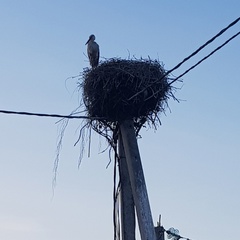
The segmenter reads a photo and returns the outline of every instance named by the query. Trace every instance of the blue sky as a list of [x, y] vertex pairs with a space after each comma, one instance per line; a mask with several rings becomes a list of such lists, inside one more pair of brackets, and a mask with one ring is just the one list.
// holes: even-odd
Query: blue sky
[[[99, 44], [102, 58], [118, 57], [127, 58], [129, 54], [141, 57], [157, 58], [164, 63], [166, 69], [170, 69], [223, 28], [239, 16], [240, 3], [236, 0], [212, 1], [169, 0], [165, 1], [33, 1], [0, 1], [0, 82], [0, 109], [22, 111], [68, 114], [78, 106], [77, 79], [64, 80], [69, 77], [77, 75], [88, 65], [85, 44], [90, 34], [94, 33]], [[240, 168], [240, 142], [239, 83], [240, 38], [238, 37], [195, 69], [183, 77], [183, 84], [175, 84], [182, 88], [175, 93], [176, 97], [183, 100], [179, 103], [170, 100], [169, 104], [171, 111], [167, 110], [166, 115], [161, 116], [162, 124], [157, 131], [150, 129], [142, 129], [139, 144], [154, 222], [158, 220], [158, 215], [162, 213], [162, 222], [165, 228], [176, 227], [181, 234], [194, 240], [207, 240], [224, 239], [239, 236]], [[53, 167], [59, 130], [57, 119], [7, 115], [0, 114], [0, 190], [0, 238], [6, 240], [50, 240], [112, 238], [113, 234], [112, 211], [113, 163], [106, 169], [109, 160], [107, 153], [99, 154], [105, 145], [104, 141], [95, 134], [92, 141], [91, 158], [85, 156], [78, 170], [79, 146], [73, 146], [78, 137], [79, 120], [71, 120], [65, 134], [58, 171], [57, 185], [53, 197], [52, 190]], [[239, 23], [175, 72], [176, 76], [207, 54], [234, 34], [239, 31]]]

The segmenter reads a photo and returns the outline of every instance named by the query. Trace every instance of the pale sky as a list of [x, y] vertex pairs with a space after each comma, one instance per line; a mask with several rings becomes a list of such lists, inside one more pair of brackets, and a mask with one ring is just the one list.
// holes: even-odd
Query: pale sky
[[[166, 69], [170, 69], [239, 16], [240, 2], [236, 0], [210, 1], [175, 0], [143, 1], [68, 1], [0, 0], [0, 82], [0, 109], [9, 110], [48, 113], [69, 114], [78, 106], [80, 96], [77, 90], [77, 78], [65, 80], [82, 72], [84, 68], [89, 66], [86, 56], [86, 42], [90, 34], [95, 34], [100, 48], [102, 60], [113, 57], [128, 58], [129, 53], [137, 57], [149, 57], [162, 61]], [[240, 36], [239, 36], [195, 69], [183, 77], [183, 84], [174, 84], [180, 88], [175, 94], [180, 103], [169, 100], [170, 109], [161, 115], [162, 125], [157, 129], [141, 129], [142, 138], [138, 140], [148, 191], [154, 223], [158, 221], [158, 215], [162, 214], [162, 224], [167, 229], [171, 227], [179, 229], [181, 235], [197, 240], [213, 240], [238, 238], [240, 234], [239, 222], [240, 214], [240, 126], [239, 98], [240, 84]], [[81, 165], [78, 170], [79, 145], [73, 146], [78, 137], [81, 120], [70, 120], [64, 138], [59, 164], [56, 187], [53, 195], [52, 189], [53, 169], [60, 124], [56, 124], [58, 119], [10, 115], [0, 114], [0, 239], [9, 240], [43, 240], [113, 239], [113, 226], [112, 215], [113, 163], [106, 169], [109, 160], [108, 152], [100, 154], [106, 145], [104, 139], [99, 138], [97, 134], [93, 135], [90, 158], [85, 154]], [[240, 30], [240, 23], [238, 23], [199, 54], [172, 74], [177, 76]]]

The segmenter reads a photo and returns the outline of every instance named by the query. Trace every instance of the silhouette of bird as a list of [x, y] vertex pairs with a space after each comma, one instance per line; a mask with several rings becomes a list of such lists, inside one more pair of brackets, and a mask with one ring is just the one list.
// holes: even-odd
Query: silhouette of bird
[[94, 68], [98, 66], [99, 60], [99, 46], [95, 41], [95, 35], [91, 34], [93, 35], [90, 35], [88, 40], [85, 45], [87, 45], [87, 52], [89, 59], [91, 67]]

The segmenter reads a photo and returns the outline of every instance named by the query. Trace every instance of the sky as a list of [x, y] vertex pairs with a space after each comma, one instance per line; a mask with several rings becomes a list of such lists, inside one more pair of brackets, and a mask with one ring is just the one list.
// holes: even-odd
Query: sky
[[[7, 110], [46, 113], [69, 114], [78, 107], [81, 96], [77, 89], [78, 78], [70, 78], [78, 75], [89, 65], [86, 55], [86, 42], [90, 34], [95, 34], [100, 48], [101, 59], [116, 57], [126, 58], [130, 56], [158, 59], [164, 64], [165, 69], [170, 69], [239, 16], [240, 2], [236, 0], [210, 1], [171, 0], [147, 1], [74, 1], [0, 0], [0, 109]], [[147, 128], [140, 131], [142, 137], [138, 141], [153, 218], [155, 225], [161, 213], [162, 224], [166, 229], [173, 227], [179, 230], [181, 235], [194, 240], [212, 240], [236, 238], [240, 235], [239, 223], [240, 211], [239, 205], [240, 199], [240, 141], [239, 82], [240, 37], [238, 37], [182, 78], [183, 82], [173, 85], [179, 89], [174, 93], [180, 102], [169, 99], [169, 109], [160, 116], [162, 124], [157, 130]], [[107, 167], [109, 160], [108, 152], [100, 153], [107, 145], [96, 133], [92, 137], [90, 158], [86, 150], [81, 164], [78, 169], [80, 146], [74, 144], [78, 138], [81, 120], [70, 120], [65, 132], [58, 169], [56, 187], [52, 190], [53, 169], [61, 123], [56, 122], [60, 119], [0, 114], [0, 239], [9, 240], [42, 240], [113, 239], [113, 223], [112, 218], [113, 162]], [[176, 77], [240, 30], [239, 22], [197, 55], [173, 73]]]

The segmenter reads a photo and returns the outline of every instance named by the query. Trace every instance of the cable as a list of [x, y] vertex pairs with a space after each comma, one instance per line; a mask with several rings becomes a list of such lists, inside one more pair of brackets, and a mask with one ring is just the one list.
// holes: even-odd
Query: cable
[[[218, 37], [224, 33], [226, 31], [237, 23], [240, 19], [240, 17], [239, 17], [231, 23], [226, 27], [223, 29], [213, 37], [210, 39], [196, 50], [191, 54], [187, 57], [185, 58], [179, 63], [174, 67], [166, 72], [161, 78], [160, 80], [164, 79], [166, 77], [175, 70], [181, 66], [181, 65], [194, 56], [204, 48], [212, 42]], [[147, 89], [147, 88], [148, 87], [144, 88], [140, 91], [129, 98], [128, 100], [130, 100], [132, 99], [143, 92]], [[178, 79], [180, 78], [178, 76], [178, 78], [173, 80], [168, 86], [170, 85]], [[231, 40], [230, 38], [229, 42]], [[185, 75], [187, 73], [186, 71]], [[159, 81], [159, 80], [160, 79], [156, 80]], [[199, 62], [198, 64], [200, 64]]]
[[[166, 72], [162, 78], [164, 78], [165, 77], [178, 68], [185, 62], [191, 58], [208, 45], [230, 28], [236, 24], [240, 19], [240, 17], [239, 17], [218, 33], [195, 51], [187, 57], [183, 59], [183, 60], [170, 70]], [[70, 115], [50, 114], [41, 113], [21, 112], [4, 110], [0, 110], [0, 113], [9, 114], [26, 115], [30, 116], [47, 117], [61, 118], [74, 119], [104, 119], [95, 117], [94, 118], [86, 116], [76, 116]], [[187, 70], [172, 81], [168, 84], [169, 86], [194, 68], [212, 55], [240, 34], [240, 32], [238, 32], [238, 33], [234, 35], [221, 45], [209, 54], [203, 58], [194, 65]], [[141, 93], [142, 91], [146, 91], [145, 90], [144, 88], [143, 90], [137, 93], [127, 100], [131, 100], [134, 97]]]
[[176, 78], [167, 85], [169, 86], [183, 76], [193, 69], [201, 63], [212, 55], [219, 50], [224, 46], [227, 44], [236, 37], [240, 34], [240, 31], [234, 35], [226, 41], [221, 45], [214, 50], [206, 56], [199, 61], [194, 65], [192, 66], [183, 73]]
[[199, 52], [208, 45], [230, 28], [236, 24], [240, 19], [240, 17], [238, 18], [231, 23], [226, 27], [223, 29], [213, 37], [204, 44], [201, 46], [195, 51], [187, 57], [184, 59], [174, 67], [165, 74], [165, 76], [169, 75], [172, 72], [178, 68], [185, 62], [191, 58]]
[[60, 118], [75, 119], [103, 119], [101, 118], [94, 117], [82, 116], [65, 115], [56, 114], [52, 114], [38, 113], [26, 112], [20, 111], [22, 112], [12, 111], [4, 110], [0, 110], [0, 113], [8, 114], [25, 115], [31, 116], [46, 117]]

